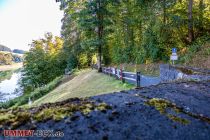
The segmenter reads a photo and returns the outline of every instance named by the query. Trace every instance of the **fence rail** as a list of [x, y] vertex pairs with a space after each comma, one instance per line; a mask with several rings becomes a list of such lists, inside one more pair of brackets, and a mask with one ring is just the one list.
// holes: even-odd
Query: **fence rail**
[[102, 68], [102, 72], [108, 75], [115, 77], [123, 82], [125, 82], [136, 85], [138, 87], [137, 88], [149, 86], [154, 85], [156, 85], [163, 82], [167, 82], [179, 80], [181, 79], [186, 80], [193, 80], [206, 81], [210, 79], [210, 70], [194, 68], [191, 68], [183, 66], [179, 66], [177, 65], [173, 66], [166, 64], [161, 64], [159, 68], [160, 68], [160, 76], [156, 77], [156, 76], [143, 75], [139, 72], [136, 72], [136, 73], [124, 71], [123, 69], [119, 69], [112, 67], [104, 67]]
[[127, 72], [121, 69], [119, 69], [111, 67], [103, 67], [102, 70], [102, 72], [106, 74], [117, 78], [118, 79], [120, 79], [123, 83], [126, 82], [131, 84], [135, 84], [137, 88], [138, 88], [142, 87], [140, 86], [141, 76], [140, 72], [135, 73], [131, 72]]

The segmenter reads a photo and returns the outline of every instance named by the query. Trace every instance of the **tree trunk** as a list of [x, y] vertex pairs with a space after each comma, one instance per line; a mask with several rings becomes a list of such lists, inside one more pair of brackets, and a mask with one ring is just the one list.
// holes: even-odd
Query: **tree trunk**
[[199, 31], [202, 32], [203, 30], [203, 16], [204, 12], [203, 14], [204, 7], [204, 3], [203, 0], [200, 0], [199, 5]]
[[189, 42], [191, 43], [194, 39], [193, 23], [193, 12], [192, 14], [193, 8], [193, 0], [189, 0], [188, 11], [188, 34]]
[[102, 46], [100, 44], [98, 48], [99, 59], [99, 63], [98, 72], [102, 72], [102, 65], [101, 67], [102, 59]]
[[103, 44], [102, 46], [103, 41], [102, 43], [103, 35], [103, 16], [101, 11], [100, 11], [102, 7], [102, 3], [101, 0], [98, 1], [98, 6], [99, 10], [98, 8], [99, 13], [98, 11], [97, 16], [99, 22], [98, 27], [98, 35], [99, 43], [98, 47], [99, 61], [99, 65], [98, 72], [102, 72], [102, 48]]

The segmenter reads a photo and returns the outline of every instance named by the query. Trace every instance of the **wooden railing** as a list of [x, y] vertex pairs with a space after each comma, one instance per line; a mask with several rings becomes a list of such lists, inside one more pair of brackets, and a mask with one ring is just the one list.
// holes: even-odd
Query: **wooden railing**
[[102, 72], [108, 75], [115, 77], [120, 80], [124, 83], [125, 82], [132, 84], [134, 84], [138, 87], [136, 88], [140, 88], [141, 74], [140, 72], [132, 73], [134, 72], [127, 72], [121, 69], [119, 69], [111, 67], [103, 67], [102, 70]]

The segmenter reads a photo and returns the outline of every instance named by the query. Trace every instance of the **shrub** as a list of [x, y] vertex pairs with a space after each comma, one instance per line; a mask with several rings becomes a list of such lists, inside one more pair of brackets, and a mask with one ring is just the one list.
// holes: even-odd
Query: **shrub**
[[88, 65], [88, 59], [86, 54], [81, 54], [79, 57], [79, 68], [86, 68]]

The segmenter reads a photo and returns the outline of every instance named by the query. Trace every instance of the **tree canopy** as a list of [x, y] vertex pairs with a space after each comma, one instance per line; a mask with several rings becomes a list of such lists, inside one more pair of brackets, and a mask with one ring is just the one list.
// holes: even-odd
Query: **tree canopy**
[[[178, 48], [180, 53], [185, 53], [187, 49], [191, 45], [197, 40], [201, 38], [209, 39], [210, 30], [210, 2], [207, 0], [117, 0], [79, 0], [75, 1], [71, 0], [60, 0], [61, 4], [61, 9], [64, 10], [64, 14], [62, 30], [62, 36], [64, 39], [64, 48], [68, 50], [70, 58], [75, 57], [71, 61], [69, 58], [69, 63], [78, 62], [79, 57], [76, 56], [86, 55], [89, 60], [93, 55], [97, 54], [99, 62], [102, 58], [102, 62], [106, 65], [124, 63], [147, 63], [161, 61], [168, 61], [171, 50], [174, 47]], [[92, 61], [88, 60], [89, 64]]]
[[[29, 91], [35, 88], [44, 86], [58, 76], [62, 75], [67, 67], [69, 71], [76, 68], [85, 68], [91, 65], [98, 63], [100, 73], [102, 65], [116, 65], [126, 63], [136, 64], [169, 61], [169, 57], [171, 53], [171, 49], [175, 47], [177, 48], [179, 55], [190, 54], [189, 51], [193, 52], [192, 54], [199, 50], [202, 43], [204, 43], [210, 39], [210, 0], [56, 0], [56, 2], [60, 2], [60, 8], [65, 12], [62, 21], [61, 37], [53, 37], [52, 33], [47, 33], [43, 39], [35, 40], [32, 42], [30, 51], [25, 53], [24, 67], [22, 83], [26, 90], [29, 89]], [[182, 57], [181, 61], [185, 61], [187, 57]]]
[[29, 52], [26, 52], [24, 60], [24, 67], [23, 72], [22, 85], [26, 91], [33, 91], [35, 88], [44, 86], [48, 83], [53, 80], [58, 76], [62, 75], [66, 66], [64, 57], [62, 49], [63, 45], [63, 41], [62, 39], [58, 37], [53, 37], [52, 33], [47, 33], [43, 39], [38, 40], [34, 40], [31, 45]]

